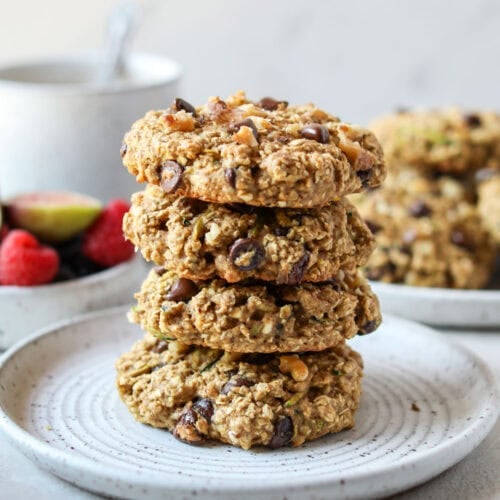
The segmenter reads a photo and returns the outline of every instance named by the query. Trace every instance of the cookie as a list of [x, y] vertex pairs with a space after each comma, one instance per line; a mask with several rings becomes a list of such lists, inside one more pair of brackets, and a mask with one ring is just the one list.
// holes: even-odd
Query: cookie
[[357, 274], [348, 275], [340, 271], [336, 279], [327, 283], [315, 284], [304, 283], [300, 286], [276, 285], [266, 282], [244, 282], [236, 284], [227, 284], [224, 280], [201, 281], [195, 282], [178, 276], [173, 272], [162, 269], [155, 269], [150, 272], [137, 296], [137, 306], [130, 311], [129, 318], [157, 336], [177, 339], [187, 344], [193, 344], [234, 352], [285, 352], [318, 351], [338, 344], [358, 334], [370, 333], [377, 328], [381, 321], [378, 302], [365, 280]]
[[371, 128], [376, 134], [382, 145], [387, 163], [392, 168], [408, 165], [412, 165], [424, 170], [432, 170], [450, 173], [462, 173], [487, 166], [500, 166], [500, 115], [491, 111], [465, 112], [456, 108], [437, 109], [401, 112], [379, 118], [371, 124]]
[[140, 249], [145, 258], [169, 269], [174, 269], [178, 275], [186, 278], [204, 280], [219, 277], [229, 282], [236, 282], [251, 278], [285, 284], [297, 284], [303, 281], [321, 282], [335, 276], [341, 268], [350, 273], [366, 262], [374, 247], [374, 238], [354, 207], [347, 201], [343, 199], [320, 208], [306, 209], [275, 209], [242, 205], [228, 205], [212, 204], [189, 198], [183, 198], [165, 194], [160, 188], [150, 185], [145, 191], [133, 195], [131, 208], [124, 218], [124, 235]]
[[387, 186], [359, 196], [354, 202], [374, 233], [377, 245], [365, 268], [365, 274], [371, 280], [421, 286], [451, 288], [482, 288], [490, 278], [494, 255], [494, 247], [489, 234], [483, 226], [476, 207], [468, 201], [467, 191], [461, 183], [445, 175], [433, 180], [410, 170], [404, 170], [398, 173], [391, 174]]
[[500, 170], [494, 170], [491, 169], [478, 172], [478, 210], [485, 226], [491, 234], [497, 245], [500, 245]]
[[124, 166], [140, 181], [162, 186], [165, 192], [218, 203], [242, 203], [256, 206], [305, 207], [322, 206], [347, 194], [379, 185], [385, 176], [385, 169], [381, 147], [373, 134], [366, 129], [345, 123], [312, 105], [290, 106], [285, 102], [267, 98], [255, 103], [250, 101], [240, 92], [224, 101], [217, 97], [210, 99], [206, 105], [196, 108], [178, 98], [169, 109], [149, 112], [134, 124], [125, 137], [122, 152]]
[[200, 347], [188, 346], [179, 342], [166, 342], [147, 334], [143, 340], [136, 343], [130, 351], [122, 355], [116, 364], [119, 394], [133, 416], [140, 422], [171, 431], [175, 437], [189, 444], [199, 444], [208, 438], [247, 449], [261, 445], [276, 448], [289, 445], [296, 446], [324, 435], [353, 427], [361, 391], [362, 361], [358, 354], [343, 344], [323, 352], [280, 355], [237, 355]]

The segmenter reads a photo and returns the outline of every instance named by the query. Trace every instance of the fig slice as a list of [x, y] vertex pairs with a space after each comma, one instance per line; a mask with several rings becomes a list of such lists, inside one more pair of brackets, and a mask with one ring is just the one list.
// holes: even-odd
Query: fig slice
[[102, 205], [99, 200], [82, 194], [70, 192], [33, 192], [19, 195], [8, 200], [5, 205], [7, 216], [12, 225], [27, 230], [42, 241], [50, 243], [59, 243], [69, 240], [90, 226], [102, 210]]

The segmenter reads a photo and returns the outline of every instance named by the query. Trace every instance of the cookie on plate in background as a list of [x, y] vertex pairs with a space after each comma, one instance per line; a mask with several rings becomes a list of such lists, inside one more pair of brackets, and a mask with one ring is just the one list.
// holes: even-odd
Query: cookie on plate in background
[[364, 269], [366, 276], [371, 280], [419, 286], [473, 289], [484, 287], [490, 279], [495, 255], [495, 246], [489, 233], [484, 226], [476, 207], [468, 201], [468, 194], [461, 182], [448, 176], [433, 179], [412, 169], [407, 168], [391, 172], [386, 186], [358, 196], [355, 202], [360, 212], [375, 235], [377, 246]]
[[384, 150], [384, 154], [388, 167], [392, 169], [407, 166], [413, 166], [420, 170], [445, 173], [463, 174], [485, 167], [498, 167], [500, 163], [500, 114], [488, 111], [469, 112], [455, 108], [404, 111], [387, 115], [373, 121], [370, 127], [376, 135]]
[[478, 210], [486, 227], [490, 232], [496, 243], [500, 248], [500, 169], [484, 169], [477, 173], [476, 178], [478, 183], [477, 187], [478, 195]]

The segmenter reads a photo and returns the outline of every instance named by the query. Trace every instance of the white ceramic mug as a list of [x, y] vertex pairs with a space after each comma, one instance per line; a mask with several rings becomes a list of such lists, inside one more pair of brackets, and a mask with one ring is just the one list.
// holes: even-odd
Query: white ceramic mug
[[141, 54], [132, 54], [126, 63], [125, 76], [111, 83], [101, 85], [95, 81], [99, 57], [95, 54], [77, 56], [0, 68], [0, 196], [5, 199], [22, 192], [45, 190], [71, 190], [91, 195], [105, 201], [113, 197], [128, 197], [139, 187], [122, 166], [119, 152], [124, 133], [129, 129], [132, 123], [150, 109], [167, 107], [178, 94], [178, 84], [181, 74], [180, 66], [173, 61], [160, 56]]

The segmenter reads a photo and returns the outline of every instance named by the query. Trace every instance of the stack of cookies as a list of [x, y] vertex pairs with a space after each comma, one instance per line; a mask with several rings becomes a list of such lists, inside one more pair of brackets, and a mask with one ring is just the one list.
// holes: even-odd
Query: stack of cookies
[[498, 207], [500, 196], [500, 115], [490, 112], [466, 113], [454, 108], [446, 108], [438, 110], [405, 111], [382, 117], [371, 125], [382, 144], [389, 171], [387, 180], [382, 188], [357, 196], [354, 202], [376, 236], [377, 246], [365, 269], [368, 279], [419, 286], [472, 289], [485, 287], [492, 275], [495, 253], [495, 241], [500, 243], [500, 217]]
[[148, 112], [126, 135], [122, 152], [125, 167], [140, 181], [149, 183], [144, 191], [132, 196], [132, 206], [124, 221], [124, 235], [140, 249], [146, 259], [156, 263], [144, 282], [129, 317], [146, 331], [145, 337], [117, 361], [118, 387], [121, 397], [138, 421], [170, 430], [180, 440], [195, 444], [210, 438], [245, 448], [260, 445], [276, 448], [290, 444], [296, 446], [323, 435], [352, 427], [360, 395], [362, 359], [344, 343], [347, 339], [374, 331], [381, 321], [378, 302], [358, 268], [366, 262], [374, 247], [374, 237], [345, 195], [378, 186], [386, 175], [380, 146], [371, 132], [345, 123], [312, 105], [295, 106], [267, 97], [254, 104], [240, 93], [226, 99], [214, 98], [198, 109], [178, 98], [168, 110]]

